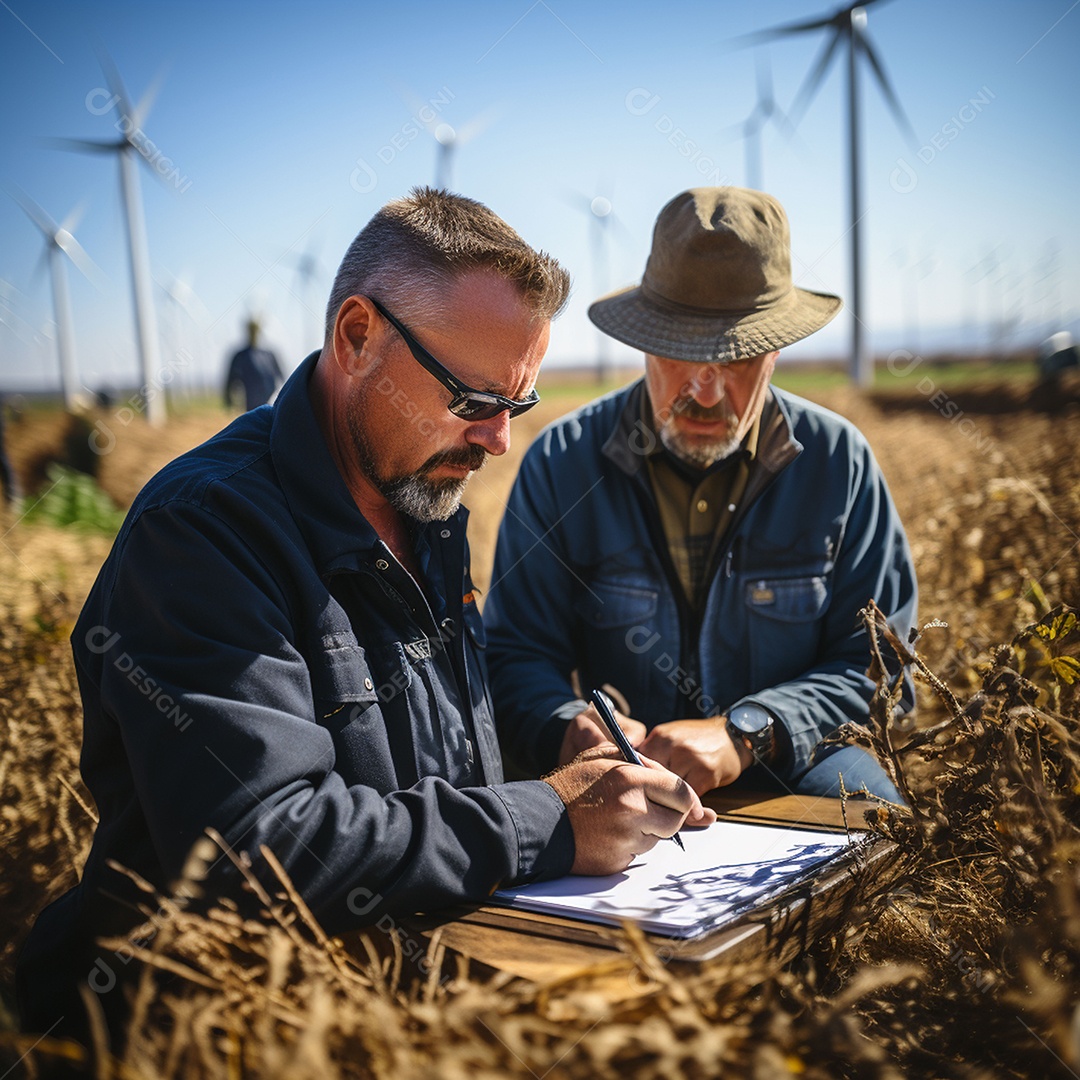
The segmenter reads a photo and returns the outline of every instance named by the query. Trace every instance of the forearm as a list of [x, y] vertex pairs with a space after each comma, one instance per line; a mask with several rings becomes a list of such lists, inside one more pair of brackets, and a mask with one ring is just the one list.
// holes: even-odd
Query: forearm
[[738, 705], [755, 703], [770, 711], [777, 726], [776, 770], [787, 775], [795, 775], [807, 768], [815, 748], [827, 736], [847, 722], [866, 723], [869, 703], [874, 688], [870, 680], [856, 669], [837, 664], [823, 666], [808, 672], [798, 678], [752, 693], [732, 704], [732, 708]]

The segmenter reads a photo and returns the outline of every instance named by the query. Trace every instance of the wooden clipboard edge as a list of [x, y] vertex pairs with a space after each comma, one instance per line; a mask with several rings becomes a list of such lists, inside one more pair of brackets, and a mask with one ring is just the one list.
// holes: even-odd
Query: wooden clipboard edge
[[[865, 874], [874, 869], [878, 881], [891, 877], [889, 860], [897, 851], [895, 843], [880, 837], [839, 852], [813, 875], [793, 885], [729, 925], [693, 938], [678, 938], [648, 933], [645, 937], [666, 962], [697, 964], [725, 954], [731, 960], [764, 946], [775, 951], [780, 962], [787, 962], [819, 936], [819, 929], [834, 914], [841, 915], [851, 900], [836, 889], [854, 874]], [[498, 904], [440, 912], [437, 916], [419, 916], [409, 920], [409, 926], [427, 934], [446, 922], [457, 922], [512, 933], [526, 939], [548, 939], [579, 944], [593, 950], [624, 951], [625, 936], [620, 928], [557, 915], [541, 914]], [[772, 822], [777, 828], [784, 828], [783, 822]]]

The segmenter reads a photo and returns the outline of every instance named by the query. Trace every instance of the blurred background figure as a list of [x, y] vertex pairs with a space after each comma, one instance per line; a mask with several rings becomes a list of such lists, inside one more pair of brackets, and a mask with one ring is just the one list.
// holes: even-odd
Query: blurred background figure
[[283, 381], [283, 373], [277, 357], [272, 351], [258, 347], [260, 323], [252, 317], [247, 323], [248, 345], [233, 356], [230, 362], [225, 383], [225, 403], [227, 408], [241, 408], [245, 411], [251, 410], [269, 401]]
[[0, 486], [4, 505], [11, 506], [19, 497], [16, 477], [7, 454], [5, 436], [5, 414], [7, 407], [4, 396], [0, 393]]
[[1054, 334], [1040, 344], [1037, 354], [1037, 362], [1040, 376], [1044, 379], [1053, 378], [1066, 369], [1080, 367], [1080, 352], [1069, 332], [1062, 331]]

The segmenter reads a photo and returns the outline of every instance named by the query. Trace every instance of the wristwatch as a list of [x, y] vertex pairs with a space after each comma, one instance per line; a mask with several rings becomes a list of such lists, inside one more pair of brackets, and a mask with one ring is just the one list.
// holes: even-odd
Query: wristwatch
[[775, 745], [774, 717], [763, 707], [754, 702], [734, 707], [729, 715], [727, 723], [727, 730], [733, 741], [739, 740], [750, 750], [757, 762], [767, 762], [772, 757]]

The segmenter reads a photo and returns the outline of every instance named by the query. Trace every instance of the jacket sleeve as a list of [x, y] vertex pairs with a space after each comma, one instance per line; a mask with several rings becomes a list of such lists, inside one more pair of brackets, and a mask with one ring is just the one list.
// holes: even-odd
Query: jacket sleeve
[[[832, 578], [832, 594], [822, 628], [822, 642], [815, 666], [794, 679], [748, 695], [735, 704], [755, 702], [769, 710], [782, 724], [777, 770], [795, 776], [809, 767], [814, 750], [823, 738], [848, 721], [865, 723], [874, 686], [866, 674], [870, 663], [869, 640], [858, 614], [871, 598], [875, 600], [902, 641], [916, 621], [917, 589], [915, 572], [905, 533], [884, 478], [866, 442], [858, 437], [851, 453], [847, 516], [844, 522]], [[914, 686], [910, 674], [905, 674], [901, 710], [904, 714], [914, 708]]]
[[[178, 875], [191, 846], [209, 825], [215, 827], [234, 848], [250, 852], [261, 876], [269, 873], [256, 854], [262, 844], [271, 849], [324, 927], [332, 933], [390, 913], [407, 913], [487, 897], [498, 884], [567, 872], [573, 858], [573, 841], [564, 807], [551, 786], [539, 781], [458, 790], [436, 776], [384, 796], [372, 788], [347, 784], [336, 770], [331, 733], [316, 720], [309, 669], [298, 648], [285, 594], [258, 556], [230, 527], [203, 506], [175, 501], [143, 512], [130, 528], [96, 616], [102, 624], [76, 635], [75, 653], [85, 697], [88, 679], [100, 701], [99, 723], [116, 726], [153, 848], [169, 880]], [[121, 783], [95, 792], [105, 817], [125, 811], [109, 799], [129, 796]], [[228, 859], [220, 859], [214, 869], [226, 882], [233, 872]]]
[[499, 533], [490, 592], [484, 610], [493, 701], [502, 746], [516, 766], [534, 777], [554, 767], [568, 721], [588, 706], [572, 689], [571, 676], [580, 652], [580, 621], [573, 608], [573, 598], [581, 586], [562, 538], [565, 523], [541, 447], [542, 440], [553, 437], [549, 432], [526, 454], [509, 499]]

